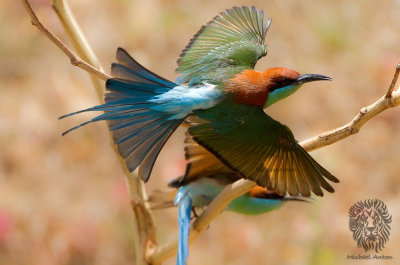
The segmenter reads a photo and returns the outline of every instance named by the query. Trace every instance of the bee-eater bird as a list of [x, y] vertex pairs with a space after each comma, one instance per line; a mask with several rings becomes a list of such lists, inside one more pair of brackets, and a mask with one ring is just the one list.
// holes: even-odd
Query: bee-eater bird
[[[239, 174], [227, 167], [205, 149], [196, 143], [189, 134], [187, 134], [185, 150], [185, 155], [188, 162], [187, 169], [185, 175], [170, 181], [169, 186], [178, 189], [174, 192], [162, 192], [158, 191], [150, 196], [150, 200], [153, 204], [153, 208], [166, 208], [174, 205], [178, 205], [178, 214], [179, 236], [177, 261], [177, 265], [185, 265], [188, 257], [189, 234], [191, 223], [191, 213], [196, 208], [202, 208], [210, 204], [226, 185], [230, 184], [241, 178]], [[259, 186], [256, 186], [247, 193], [232, 200], [224, 210], [231, 211], [247, 215], [259, 215], [282, 207], [286, 201], [306, 201], [304, 197], [292, 196], [287, 195], [283, 196]]]
[[204, 123], [189, 128], [189, 132], [197, 142], [213, 154], [227, 166], [239, 173], [243, 177], [254, 181], [259, 185], [282, 194], [310, 196], [310, 192], [323, 196], [321, 187], [330, 192], [334, 191], [326, 179], [335, 182], [339, 180], [321, 166], [298, 144], [289, 128], [268, 116], [262, 109], [296, 92], [303, 83], [320, 80], [331, 80], [327, 76], [313, 74], [300, 74], [296, 71], [280, 67], [270, 68], [261, 73], [253, 70], [257, 60], [267, 54], [267, 47], [264, 42], [271, 20], [264, 20], [264, 13], [253, 7], [235, 7], [221, 13], [204, 26], [200, 30], [191, 40], [178, 59], [177, 72], [181, 74], [178, 83], [171, 82], [151, 72], [139, 64], [120, 47], [117, 51], [117, 63], [112, 64], [112, 78], [105, 82], [108, 92], [105, 96], [105, 104], [66, 115], [60, 118], [87, 111], [104, 111], [105, 113], [67, 131], [64, 134], [91, 122], [102, 120], [107, 120], [115, 142], [130, 171], [134, 170], [140, 165], [138, 173], [144, 181], [148, 180], [155, 161], [160, 151], [174, 130], [190, 115], [198, 116]]

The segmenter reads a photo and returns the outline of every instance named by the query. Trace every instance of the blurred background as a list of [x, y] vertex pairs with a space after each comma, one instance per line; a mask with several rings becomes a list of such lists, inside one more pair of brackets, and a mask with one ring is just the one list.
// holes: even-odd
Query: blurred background
[[[110, 145], [105, 123], [92, 124], [61, 138], [63, 131], [93, 116], [89, 114], [58, 121], [58, 116], [95, 105], [98, 101], [88, 75], [81, 69], [71, 66], [66, 56], [32, 25], [21, 2], [13, 0], [1, 0], [0, 5], [0, 247], [0, 264], [134, 264], [131, 213], [123, 172]], [[362, 107], [374, 102], [386, 92], [400, 57], [400, 2], [392, 0], [372, 1], [319, 0], [299, 1], [271, 1], [129, 0], [92, 0], [78, 1], [70, 0], [71, 7], [84, 32], [107, 72], [118, 46], [124, 47], [144, 66], [171, 80], [175, 79], [176, 59], [194, 33], [219, 12], [235, 5], [255, 5], [274, 21], [267, 35], [269, 54], [258, 63], [256, 69], [278, 66], [288, 67], [303, 73], [325, 74], [334, 78], [333, 82], [317, 82], [303, 87], [298, 93], [268, 109], [270, 115], [290, 127], [299, 141], [343, 125], [352, 119]], [[347, 255], [364, 253], [356, 244], [348, 227], [348, 210], [358, 199], [379, 198], [385, 202], [393, 218], [390, 238], [381, 254], [394, 256], [387, 264], [400, 264], [398, 248], [400, 241], [400, 185], [399, 181], [400, 163], [400, 108], [386, 111], [367, 123], [359, 134], [311, 153], [317, 160], [342, 181], [334, 186], [336, 192], [317, 199], [311, 204], [290, 202], [278, 210], [261, 216], [251, 217], [226, 212], [220, 215], [190, 248], [189, 264], [284, 264], [382, 264], [386, 262], [346, 259]], [[165, 189], [167, 181], [183, 173], [185, 166], [182, 147], [184, 131], [179, 129], [163, 149], [146, 190]], [[155, 211], [158, 241], [163, 242], [177, 236], [176, 209]], [[42, 22], [65, 41], [65, 34], [51, 7], [50, 0], [31, 0], [32, 4]], [[176, 264], [174, 257], [163, 264]]]

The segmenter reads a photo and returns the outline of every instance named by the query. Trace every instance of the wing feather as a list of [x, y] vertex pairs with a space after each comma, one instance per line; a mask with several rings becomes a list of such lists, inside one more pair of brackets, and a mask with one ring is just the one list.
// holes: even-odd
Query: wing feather
[[194, 112], [202, 119], [209, 122], [190, 127], [189, 132], [195, 141], [212, 153], [224, 164], [229, 168], [237, 172], [243, 177], [254, 181], [259, 185], [284, 195], [288, 193], [293, 196], [301, 195], [309, 196], [311, 192], [319, 196], [323, 195], [322, 188], [329, 192], [334, 192], [333, 188], [326, 180], [337, 182], [336, 178], [320, 165], [299, 145], [288, 127], [272, 119], [259, 108], [253, 106], [233, 105], [225, 105], [221, 104], [210, 110], [201, 110]]
[[222, 12], [201, 28], [192, 38], [189, 43], [182, 52], [178, 60], [178, 66], [176, 71], [182, 75], [178, 79], [180, 83], [189, 83], [189, 85], [193, 85], [203, 82], [216, 83], [225, 81], [235, 74], [245, 69], [252, 69], [259, 59], [267, 54], [267, 48], [264, 43], [266, 34], [271, 22], [271, 19], [264, 20], [264, 12], [253, 7], [235, 7]]

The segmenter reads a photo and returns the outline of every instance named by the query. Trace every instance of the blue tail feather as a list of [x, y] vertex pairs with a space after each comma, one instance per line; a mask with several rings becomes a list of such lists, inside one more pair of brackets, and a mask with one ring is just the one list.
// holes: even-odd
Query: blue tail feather
[[[152, 106], [149, 105], [153, 103], [149, 103], [139, 102], [136, 104], [129, 104], [129, 99], [124, 98], [126, 99], [122, 100], [117, 100], [107, 103], [93, 107], [78, 111], [74, 112], [58, 117], [59, 120], [63, 119], [67, 117], [74, 116], [74, 115], [86, 112], [97, 111], [104, 111], [108, 112], [104, 114], [112, 114], [116, 112], [119, 112], [123, 110], [130, 110], [132, 109], [131, 105], [138, 105], [137, 108], [141, 105], [147, 108]], [[101, 119], [97, 119], [93, 121], [96, 121]]]
[[101, 111], [105, 108], [107, 107], [104, 106], [105, 104], [101, 105], [100, 105], [93, 107], [78, 111], [74, 112], [58, 117], [58, 120], [64, 119], [64, 118], [72, 116], [78, 114], [91, 111]]
[[[108, 106], [110, 107], [98, 108], [94, 110], [106, 111], [107, 108], [112, 108], [113, 110], [108, 111], [88, 121], [74, 127], [73, 127], [66, 131], [61, 134], [64, 135], [70, 132], [90, 123], [102, 120], [120, 120], [129, 118], [138, 117], [142, 114], [141, 113], [137, 113], [138, 110], [134, 109], [132, 111], [132, 106], [128, 106], [116, 107]], [[89, 111], [93, 111], [94, 107], [89, 109], [85, 110], [74, 113], [68, 114], [70, 115], [69, 116], [83, 112]], [[59, 118], [59, 119], [67, 117], [68, 115], [64, 115]]]
[[132, 93], [132, 91], [144, 92], [155, 93], [163, 93], [171, 89], [169, 86], [163, 86], [157, 83], [153, 82], [148, 83], [135, 81], [131, 81], [126, 79], [117, 78], [107, 79], [106, 84], [107, 90], [112, 92], [131, 93]]
[[[152, 115], [151, 113], [149, 114], [147, 110], [143, 110], [147, 112], [145, 113], [139, 113], [141, 114], [135, 117], [123, 119], [122, 121], [120, 120], [112, 120], [117, 122], [110, 124], [109, 122], [109, 126], [110, 130], [115, 131], [120, 129], [124, 129], [124, 128], [150, 120], [152, 120], [158, 116], [156, 114]], [[161, 114], [160, 117], [162, 117]]]
[[120, 152], [123, 157], [127, 157], [136, 149], [141, 145], [145, 143], [147, 140], [151, 139], [154, 135], [158, 133], [162, 133], [165, 128], [169, 124], [162, 123], [162, 121], [159, 121], [158, 123], [150, 125], [149, 127], [140, 128], [138, 133], [135, 132], [123, 137], [118, 141], [116, 141]]
[[163, 139], [165, 135], [165, 131], [170, 127], [165, 126], [157, 129], [152, 132], [150, 136], [143, 141], [141, 141], [140, 146], [136, 148], [137, 149], [131, 151], [126, 160], [129, 167], [130, 168], [136, 168], [143, 161], [145, 157], [149, 157], [151, 149], [162, 139]]
[[114, 63], [113, 63], [111, 67], [113, 73], [117, 73], [117, 76], [123, 77], [125, 79], [129, 79], [129, 82], [130, 81], [147, 84], [151, 84], [153, 85], [153, 89], [158, 87], [156, 85], [157, 83], [160, 87], [164, 87], [166, 86], [171, 88], [175, 86], [177, 86], [173, 83], [168, 81], [167, 82], [162, 80], [150, 73], [146, 72], [142, 72], [136, 71], [125, 66], [120, 64]]
[[166, 111], [151, 109], [156, 105], [161, 103], [150, 102], [153, 98], [169, 91], [178, 85], [153, 73], [142, 66], [127, 54], [122, 48], [117, 49], [117, 59], [120, 63], [112, 65], [112, 73], [115, 78], [107, 79], [106, 86], [108, 92], [105, 96], [105, 104], [68, 114], [60, 117], [60, 119], [84, 112], [95, 111], [104, 111], [104, 113], [90, 120], [72, 128], [63, 133], [64, 135], [87, 124], [102, 120], [107, 120], [110, 131], [112, 131], [114, 143], [116, 144], [119, 152], [124, 159], [130, 171], [134, 170], [143, 162], [143, 168], [139, 170], [139, 174], [144, 181], [148, 180], [155, 161], [161, 149], [170, 136], [184, 119], [173, 119], [174, 114]]
[[[171, 88], [172, 88], [177, 85], [164, 78], [150, 71], [141, 65], [135, 60], [122, 48], [118, 48], [117, 51], [116, 57], [119, 63], [120, 64], [126, 66], [134, 71], [136, 71], [156, 78], [158, 82], [162, 83], [162, 84]], [[120, 74], [117, 70], [112, 68], [112, 75], [115, 76], [119, 76]], [[126, 75], [122, 75], [123, 79], [131, 76], [124, 74]]]
[[[177, 261], [176, 265], [186, 265], [187, 260], [189, 251], [188, 247], [189, 243], [189, 235], [191, 222], [192, 199], [186, 194], [179, 200], [178, 205], [178, 214], [179, 236], [178, 248]], [[179, 190], [177, 196], [175, 200], [178, 198]]]
[[113, 91], [113, 93], [107, 93], [105, 96], [105, 101], [108, 102], [112, 102], [117, 100], [124, 99], [132, 98], [133, 99], [141, 97], [143, 100], [150, 99], [153, 95], [154, 97], [154, 92], [142, 91], [136, 91], [138, 92], [134, 94], [136, 95], [131, 95], [131, 93], [120, 92], [118, 91]]
[[165, 145], [166, 141], [171, 135], [179, 125], [181, 123], [176, 123], [171, 125], [175, 127], [170, 128], [168, 133], [164, 134], [162, 137], [154, 147], [149, 151], [147, 155], [143, 160], [139, 169], [139, 175], [148, 176], [149, 176], [155, 162], [155, 160], [160, 152], [163, 146]]
[[141, 123], [135, 124], [125, 128], [122, 128], [118, 130], [114, 131], [113, 137], [116, 144], [122, 145], [122, 144], [126, 145], [130, 145], [130, 143], [124, 144], [124, 142], [129, 141], [136, 141], [137, 139], [141, 139], [145, 140], [149, 137], [152, 132], [161, 127], [162, 127], [162, 125], [166, 123], [162, 117], [161, 118], [148, 120]]

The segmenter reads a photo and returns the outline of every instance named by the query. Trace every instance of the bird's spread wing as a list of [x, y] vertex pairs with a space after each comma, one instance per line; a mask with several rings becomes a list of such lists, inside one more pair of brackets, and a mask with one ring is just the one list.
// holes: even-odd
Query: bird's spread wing
[[177, 188], [197, 180], [201, 178], [206, 178], [208, 177], [213, 178], [216, 176], [221, 179], [221, 182], [226, 182], [229, 178], [229, 182], [233, 182], [241, 178], [240, 174], [225, 166], [222, 162], [206, 149], [193, 140], [190, 134], [186, 133], [185, 146], [185, 157], [188, 162], [186, 169], [185, 175], [174, 179], [169, 182], [169, 186]]
[[[189, 128], [189, 133], [193, 136], [194, 140], [211, 152], [227, 166], [240, 173], [242, 177], [255, 181], [259, 185], [282, 195], [288, 193], [293, 196], [297, 195], [310, 196], [310, 191], [322, 197], [323, 193], [321, 187], [330, 192], [335, 191], [325, 179], [338, 183], [336, 178], [315, 161], [297, 142], [289, 128], [273, 119], [263, 112], [261, 108], [240, 105], [232, 106], [221, 104], [211, 110], [199, 110], [196, 114], [210, 122]], [[226, 110], [229, 106], [230, 112]]]
[[198, 84], [202, 82], [206, 82], [215, 83], [224, 82], [237, 73], [245, 69], [253, 68], [258, 60], [267, 54], [267, 47], [264, 43], [266, 33], [271, 23], [270, 19], [264, 20], [264, 14], [262, 10], [258, 10], [254, 7], [235, 7], [222, 12], [201, 28], [199, 32], [192, 38], [187, 46], [182, 52], [178, 60], [178, 66], [176, 71], [182, 75], [178, 79], [180, 83]]

